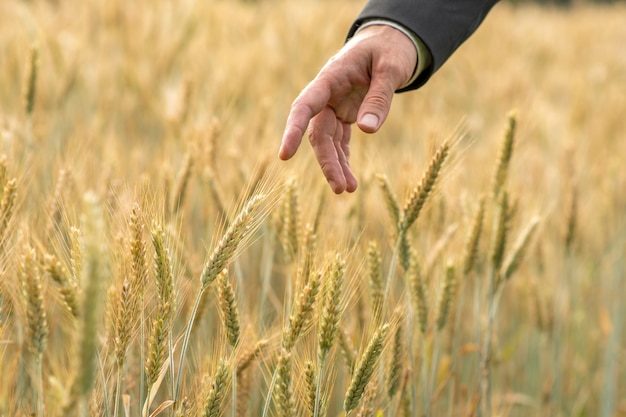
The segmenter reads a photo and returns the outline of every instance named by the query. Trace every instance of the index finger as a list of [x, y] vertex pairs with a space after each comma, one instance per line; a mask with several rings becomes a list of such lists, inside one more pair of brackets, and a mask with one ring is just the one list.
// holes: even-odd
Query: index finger
[[321, 79], [317, 78], [310, 83], [299, 95], [294, 101], [291, 107], [288, 117], [279, 152], [279, 158], [283, 160], [290, 159], [296, 152], [308, 127], [310, 120], [323, 110], [330, 98], [331, 91], [329, 86], [324, 83]]

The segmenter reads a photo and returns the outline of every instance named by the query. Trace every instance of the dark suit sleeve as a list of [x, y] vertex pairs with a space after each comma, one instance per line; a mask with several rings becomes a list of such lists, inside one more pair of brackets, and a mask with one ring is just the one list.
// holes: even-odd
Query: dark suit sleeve
[[431, 76], [477, 28], [497, 0], [370, 0], [351, 28], [347, 38], [352, 37], [361, 24], [368, 19], [383, 18], [394, 21], [413, 31], [425, 43], [432, 55], [432, 64], [422, 72], [415, 82], [400, 91], [413, 90], [423, 85]]

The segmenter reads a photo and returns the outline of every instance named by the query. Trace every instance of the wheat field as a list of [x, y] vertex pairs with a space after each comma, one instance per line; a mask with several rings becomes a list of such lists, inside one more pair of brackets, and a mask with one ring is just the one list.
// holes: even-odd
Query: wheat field
[[626, 93], [626, 7], [577, 5], [564, 9], [504, 3], [497, 5], [477, 32], [421, 90], [396, 96], [389, 119], [377, 135], [353, 134], [352, 165], [361, 185], [354, 194], [335, 196], [327, 186], [307, 144], [291, 162], [279, 162], [276, 154], [291, 101], [343, 42], [346, 32], [363, 3], [350, 0], [289, 1], [285, 0], [35, 1], [0, 1], [0, 416], [444, 416], [626, 416], [626, 295]]

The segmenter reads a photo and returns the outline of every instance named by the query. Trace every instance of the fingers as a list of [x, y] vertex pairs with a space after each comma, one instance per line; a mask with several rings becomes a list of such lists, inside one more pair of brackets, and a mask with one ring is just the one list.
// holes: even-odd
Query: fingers
[[353, 192], [357, 189], [358, 182], [351, 170], [349, 161], [350, 155], [349, 143], [351, 136], [351, 125], [348, 123], [337, 121], [341, 125], [342, 135], [341, 140], [335, 143], [340, 165], [346, 181], [346, 192]]
[[367, 133], [373, 133], [379, 130], [386, 118], [389, 112], [394, 92], [397, 87], [397, 83], [394, 77], [389, 77], [390, 74], [385, 72], [373, 72], [372, 79], [370, 87], [359, 109], [357, 120], [357, 124], [361, 130]]
[[350, 133], [349, 124], [340, 122], [331, 108], [326, 107], [317, 115], [311, 123], [309, 131], [309, 140], [321, 169], [331, 188], [335, 193], [339, 194], [345, 191], [351, 192], [356, 189], [357, 182], [349, 167], [349, 150], [348, 145], [350, 137]]
[[326, 105], [330, 97], [331, 92], [329, 87], [325, 85], [323, 81], [316, 79], [303, 90], [293, 103], [288, 117], [279, 152], [279, 158], [283, 160], [287, 160], [293, 157], [301, 143], [303, 137], [312, 118], [316, 116]]

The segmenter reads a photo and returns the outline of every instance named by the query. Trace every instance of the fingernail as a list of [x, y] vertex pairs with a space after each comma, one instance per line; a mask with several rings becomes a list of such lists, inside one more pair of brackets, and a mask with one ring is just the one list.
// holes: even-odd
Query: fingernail
[[336, 187], [336, 185], [335, 181], [331, 180], [328, 180], [328, 182], [332, 190], [335, 191]]
[[361, 119], [360, 124], [364, 127], [371, 129], [375, 129], [378, 127], [379, 119], [376, 115], [370, 113], [366, 113]]

